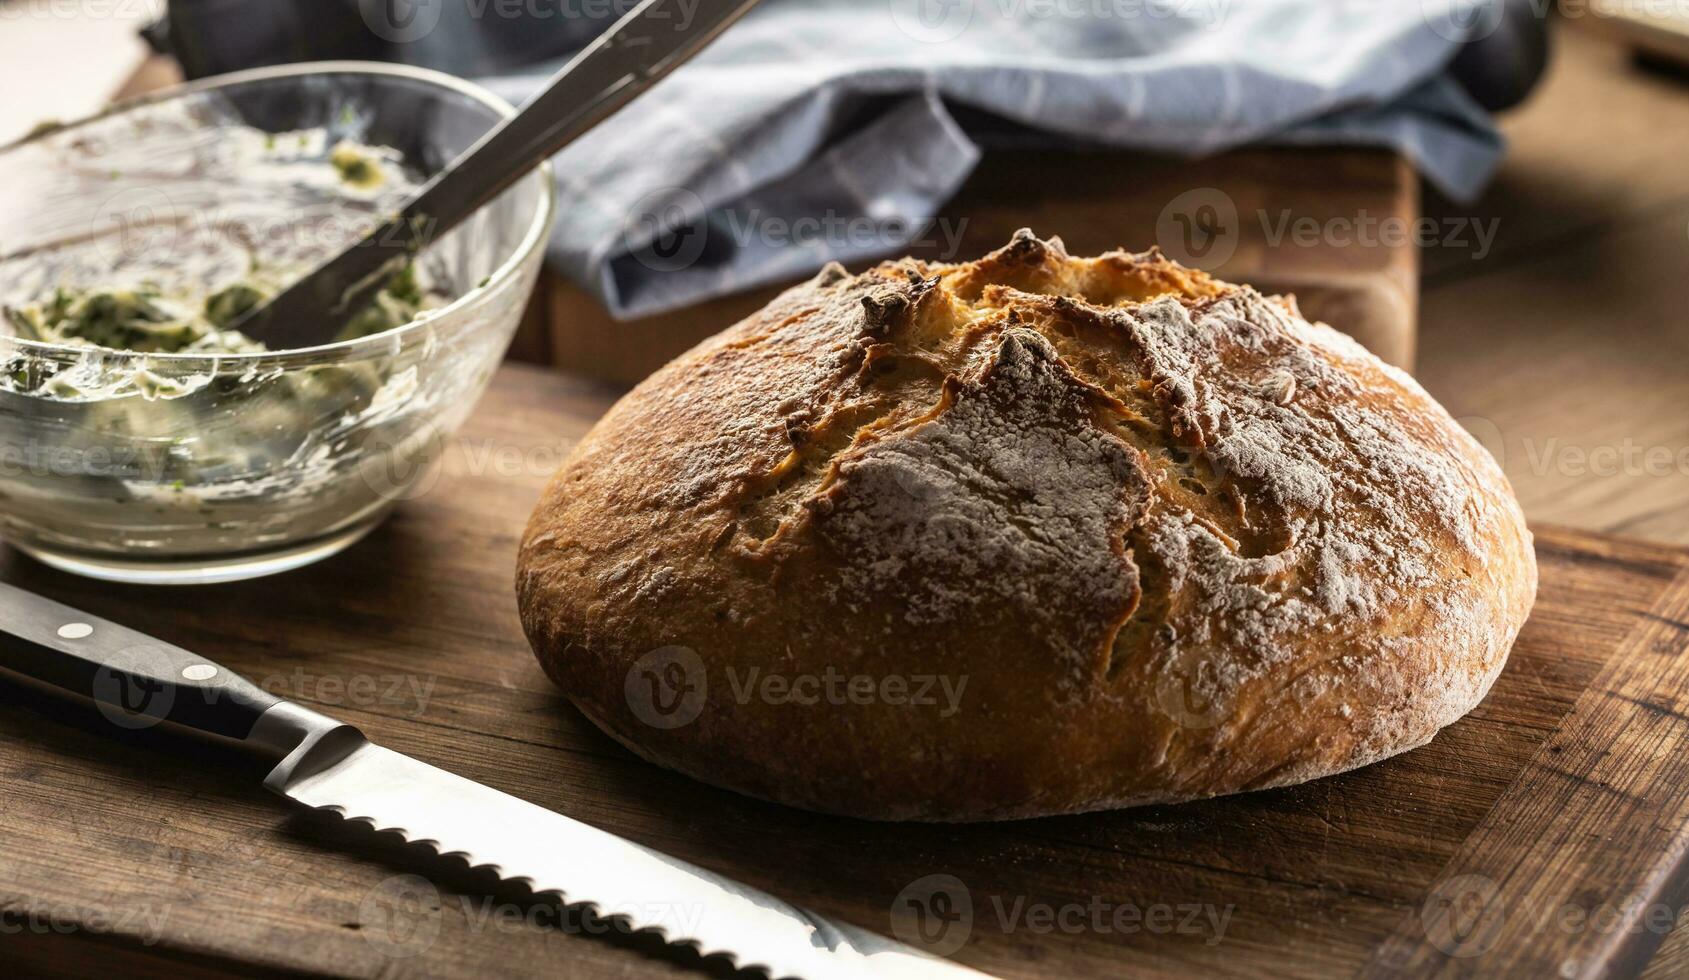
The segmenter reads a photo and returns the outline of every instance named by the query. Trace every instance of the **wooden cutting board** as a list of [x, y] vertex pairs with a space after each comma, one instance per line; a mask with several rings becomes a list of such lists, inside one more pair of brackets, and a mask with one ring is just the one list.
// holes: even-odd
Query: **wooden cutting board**
[[[880, 932], [923, 911], [929, 936], [954, 945], [956, 959], [1006, 977], [1443, 975], [1593, 976], [1630, 974], [1651, 956], [1682, 902], [1689, 784], [1689, 554], [1554, 529], [1539, 529], [1542, 593], [1504, 674], [1483, 706], [1421, 750], [1348, 775], [1287, 789], [1188, 805], [984, 826], [881, 825], [812, 815], [710, 789], [637, 761], [586, 723], [544, 679], [522, 640], [510, 587], [517, 536], [548, 472], [614, 397], [611, 390], [532, 369], [509, 368], [445, 462], [443, 476], [362, 545], [330, 562], [273, 580], [163, 593], [78, 581], [1, 552], [0, 577], [204, 653], [279, 691], [349, 720], [388, 746]], [[139, 970], [178, 978], [229, 974], [695, 976], [698, 964], [642, 938], [605, 937], [580, 919], [328, 817], [291, 813], [240, 757], [153, 732], [110, 738], [96, 721], [7, 685], [0, 692], [0, 961], [20, 969], [107, 977]]]

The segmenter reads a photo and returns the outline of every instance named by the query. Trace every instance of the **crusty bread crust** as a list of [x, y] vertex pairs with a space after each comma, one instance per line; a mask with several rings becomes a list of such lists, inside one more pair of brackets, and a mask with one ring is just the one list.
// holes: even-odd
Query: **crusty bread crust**
[[[1187, 800], [1298, 782], [1354, 768], [1423, 744], [1485, 696], [1534, 600], [1537, 574], [1529, 531], [1498, 465], [1415, 382], [1332, 329], [1303, 321], [1291, 302], [1220, 282], [1150, 252], [1077, 259], [1028, 233], [974, 264], [892, 262], [855, 278], [835, 266], [664, 368], [625, 397], [582, 442], [548, 487], [522, 542], [517, 581], [523, 623], [546, 671], [594, 723], [645, 758], [723, 787], [803, 807], [876, 819], [988, 820]], [[690, 711], [680, 724], [652, 724], [630, 671], [676, 650]], [[867, 678], [804, 703], [759, 684], [767, 678]], [[907, 703], [926, 677], [931, 704]]]

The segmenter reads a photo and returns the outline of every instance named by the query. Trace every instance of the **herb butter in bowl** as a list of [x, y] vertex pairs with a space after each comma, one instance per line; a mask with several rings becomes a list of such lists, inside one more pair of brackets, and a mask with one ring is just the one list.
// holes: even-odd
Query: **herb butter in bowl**
[[106, 579], [160, 584], [223, 581], [283, 571], [334, 554], [374, 528], [396, 503], [423, 490], [429, 468], [485, 388], [511, 339], [536, 280], [555, 204], [548, 169], [530, 175], [454, 231], [428, 243], [366, 309], [322, 312], [343, 326], [336, 342], [307, 350], [272, 351], [235, 330], [239, 316], [373, 227], [512, 109], [492, 95], [448, 76], [401, 67], [335, 63], [241, 73], [172, 90], [0, 150], [0, 538], [52, 565]]

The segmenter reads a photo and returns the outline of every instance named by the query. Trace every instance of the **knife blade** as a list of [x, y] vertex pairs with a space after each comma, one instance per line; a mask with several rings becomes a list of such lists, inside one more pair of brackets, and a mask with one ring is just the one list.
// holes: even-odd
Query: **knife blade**
[[838, 980], [866, 977], [981, 978], [984, 974], [863, 929], [823, 918], [754, 888], [374, 744], [356, 728], [299, 704], [273, 696], [207, 658], [0, 582], [0, 671], [74, 699], [92, 702], [119, 729], [132, 730], [162, 723], [214, 740], [241, 744], [274, 764], [263, 785], [305, 807], [335, 813], [494, 872], [503, 880], [524, 882], [538, 895], [557, 895], [566, 905], [590, 907], [600, 918], [625, 920], [633, 929], [654, 931], [670, 944], [694, 946], [701, 955], [725, 955], [740, 969], [763, 969], [774, 977]]

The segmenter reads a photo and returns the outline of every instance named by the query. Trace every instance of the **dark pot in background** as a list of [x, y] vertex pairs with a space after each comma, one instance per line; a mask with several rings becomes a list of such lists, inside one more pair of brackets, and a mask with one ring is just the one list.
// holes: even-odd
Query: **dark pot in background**
[[305, 61], [345, 59], [384, 60], [390, 57], [382, 40], [369, 30], [358, 8], [358, 0], [170, 0], [167, 19], [148, 33], [155, 47], [175, 56], [190, 79], [249, 68]]
[[148, 32], [156, 48], [176, 56], [189, 79], [247, 68], [305, 61], [356, 59], [400, 61], [469, 77], [496, 74], [564, 55], [580, 47], [633, 5], [633, 0], [586, 4], [556, 0], [258, 0], [170, 0], [168, 18]]

